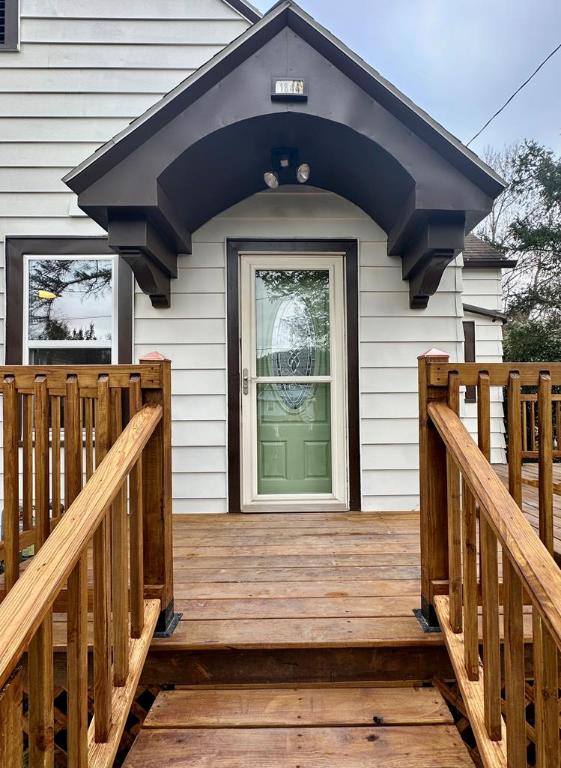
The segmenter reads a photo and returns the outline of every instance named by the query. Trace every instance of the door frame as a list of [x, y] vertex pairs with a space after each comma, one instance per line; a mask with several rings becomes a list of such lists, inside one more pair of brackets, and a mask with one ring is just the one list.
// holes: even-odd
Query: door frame
[[239, 290], [240, 286], [239, 263], [240, 252], [281, 253], [299, 252], [322, 253], [343, 253], [346, 307], [347, 401], [348, 422], [347, 427], [349, 502], [350, 511], [359, 511], [361, 506], [360, 468], [359, 361], [358, 317], [358, 245], [356, 240], [348, 239], [327, 240], [323, 239], [227, 239], [227, 260], [226, 270], [227, 284], [227, 356], [228, 398], [227, 402], [228, 426], [228, 512], [241, 512], [241, 431], [240, 416], [241, 394], [241, 337], [239, 305], [240, 301]]

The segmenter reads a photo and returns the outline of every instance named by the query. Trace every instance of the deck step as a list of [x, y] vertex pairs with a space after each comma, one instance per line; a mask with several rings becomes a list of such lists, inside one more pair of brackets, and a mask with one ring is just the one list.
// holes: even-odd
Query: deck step
[[473, 766], [441, 695], [432, 688], [362, 686], [354, 687], [189, 689], [163, 692], [159, 694], [125, 763], [125, 768], [148, 768], [172, 765], [178, 768], [244, 768], [248, 766], [258, 768], [325, 768], [336, 764], [342, 768], [396, 768], [410, 763], [419, 768], [440, 768]]

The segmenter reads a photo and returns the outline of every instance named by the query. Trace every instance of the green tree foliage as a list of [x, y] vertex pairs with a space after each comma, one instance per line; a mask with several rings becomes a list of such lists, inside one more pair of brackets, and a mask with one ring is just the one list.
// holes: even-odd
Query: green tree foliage
[[520, 361], [561, 360], [561, 157], [534, 141], [527, 141], [489, 159], [508, 180], [508, 188], [505, 194], [506, 203], [499, 201], [489, 221], [480, 233], [496, 247], [519, 261], [517, 267], [506, 275], [504, 285], [506, 309], [509, 321], [505, 329], [505, 359]]

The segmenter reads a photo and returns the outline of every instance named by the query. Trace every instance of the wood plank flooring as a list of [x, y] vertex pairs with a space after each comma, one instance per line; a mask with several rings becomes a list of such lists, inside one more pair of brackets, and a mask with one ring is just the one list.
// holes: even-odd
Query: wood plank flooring
[[418, 515], [414, 513], [305, 514], [177, 516], [174, 521], [175, 587], [177, 609], [184, 614], [173, 638], [153, 642], [156, 649], [195, 650], [230, 648], [377, 647], [391, 643], [397, 646], [421, 643], [442, 643], [439, 637], [424, 634], [413, 614], [420, 601], [419, 590], [420, 565]]
[[351, 768], [397, 768], [409, 764], [424, 768], [465, 767], [473, 765], [439, 693], [429, 688], [382, 688], [361, 686], [278, 689], [181, 690], [166, 692], [159, 695], [125, 763], [125, 768], [152, 768], [164, 764], [187, 768], [205, 767], [222, 768], [301, 768], [325, 768], [336, 764]]

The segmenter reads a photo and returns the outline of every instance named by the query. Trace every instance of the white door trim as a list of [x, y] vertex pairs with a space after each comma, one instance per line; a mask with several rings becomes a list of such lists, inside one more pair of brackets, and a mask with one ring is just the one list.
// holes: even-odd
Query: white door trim
[[[345, 253], [300, 253], [296, 250], [290, 253], [240, 253], [240, 307], [241, 371], [248, 370], [248, 394], [242, 394], [240, 401], [241, 509], [245, 512], [284, 511], [343, 511], [349, 508], [347, 404]], [[308, 383], [330, 382], [331, 386], [331, 441], [332, 493], [312, 495], [305, 494], [275, 495], [259, 494], [257, 490], [257, 384], [279, 381], [273, 377], [257, 377], [256, 356], [255, 274], [257, 270], [276, 269], [327, 269], [330, 274], [330, 356], [331, 364], [330, 375], [305, 378]], [[284, 384], [290, 380], [283, 377]], [[298, 383], [304, 380], [298, 377]]]

